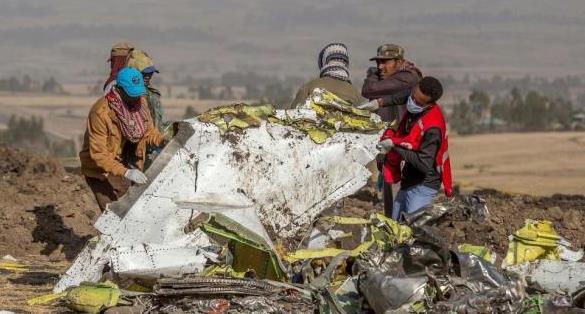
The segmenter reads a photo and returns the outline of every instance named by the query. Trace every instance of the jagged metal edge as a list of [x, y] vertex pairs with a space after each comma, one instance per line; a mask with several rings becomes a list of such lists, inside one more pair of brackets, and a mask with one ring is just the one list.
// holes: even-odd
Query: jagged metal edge
[[182, 121], [176, 123], [177, 133], [165, 147], [154, 161], [150, 167], [146, 170], [145, 174], [149, 179], [149, 183], [142, 185], [132, 185], [126, 194], [116, 201], [108, 204], [108, 210], [117, 215], [118, 217], [123, 218], [131, 207], [149, 186], [154, 181], [151, 179], [156, 177], [170, 161], [173, 156], [178, 152], [178, 150], [184, 147], [187, 141], [195, 132], [190, 123]]

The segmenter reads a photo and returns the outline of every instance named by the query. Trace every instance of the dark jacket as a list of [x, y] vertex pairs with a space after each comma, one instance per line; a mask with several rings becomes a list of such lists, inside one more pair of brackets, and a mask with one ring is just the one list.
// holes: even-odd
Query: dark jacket
[[[409, 66], [395, 73], [387, 79], [381, 79], [376, 71], [368, 71], [368, 75], [364, 81], [362, 89], [362, 96], [371, 100], [373, 99], [382, 98], [400, 93], [400, 98], [402, 99], [406, 93], [410, 93], [411, 88], [415, 86], [419, 82], [422, 77], [420, 70], [413, 66]], [[382, 106], [377, 112], [384, 121], [392, 121], [396, 119], [400, 120], [400, 118], [404, 112], [405, 108], [404, 107], [405, 103], [389, 102], [385, 100]]]
[[[435, 190], [439, 190], [441, 185], [441, 176], [435, 166], [435, 159], [441, 145], [442, 137], [440, 129], [436, 128], [430, 128], [424, 133], [423, 138], [418, 151], [409, 150], [398, 146], [394, 148], [402, 157], [405, 162], [403, 169], [402, 167], [401, 189], [406, 189], [415, 185], [422, 184]], [[407, 127], [408, 133], [412, 127], [421, 117], [421, 114], [413, 115], [407, 121]]]

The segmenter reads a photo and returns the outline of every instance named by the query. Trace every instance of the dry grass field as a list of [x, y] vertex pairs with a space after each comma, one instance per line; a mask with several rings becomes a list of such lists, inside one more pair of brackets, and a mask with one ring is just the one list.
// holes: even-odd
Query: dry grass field
[[535, 195], [551, 195], [555, 193], [572, 194], [585, 194], [585, 132], [565, 132], [561, 133], [513, 133], [450, 137], [450, 154], [454, 171], [454, 179], [461, 185], [462, 189], [467, 190], [480, 187], [497, 189], [502, 191]]

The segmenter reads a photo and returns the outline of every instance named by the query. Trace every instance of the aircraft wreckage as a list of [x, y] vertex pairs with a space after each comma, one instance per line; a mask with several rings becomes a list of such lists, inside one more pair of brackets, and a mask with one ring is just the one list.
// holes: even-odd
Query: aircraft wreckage
[[[111, 307], [129, 305], [141, 307], [138, 312], [175, 313], [200, 313], [301, 312], [340, 313], [373, 312], [377, 313], [432, 312], [472, 313], [481, 312], [540, 313], [548, 306], [555, 308], [585, 307], [583, 250], [571, 251], [569, 243], [557, 234], [549, 221], [529, 221], [510, 238], [510, 246], [502, 268], [496, 266], [496, 255], [484, 246], [464, 244], [453, 250], [437, 237], [429, 225], [456, 205], [445, 203], [404, 215], [406, 226], [375, 212], [368, 218], [325, 216], [320, 214], [341, 199], [355, 193], [366, 184], [371, 174], [366, 167], [378, 153], [376, 145], [383, 129], [389, 126], [381, 122], [378, 116], [352, 107], [327, 91], [316, 89], [301, 109], [275, 110], [271, 105], [255, 106], [240, 104], [215, 108], [194, 118], [175, 124], [172, 138], [145, 172], [149, 180], [146, 185], [132, 186], [125, 196], [108, 206], [95, 225], [100, 235], [90, 240], [54, 288], [54, 293], [29, 300], [30, 305], [46, 303], [59, 298], [73, 310], [96, 313]], [[483, 219], [490, 215], [484, 200], [470, 195], [459, 206]]]
[[[189, 231], [189, 226], [203, 216], [218, 214], [225, 220], [231, 220], [252, 233], [264, 245], [273, 250], [275, 237], [292, 243], [301, 233], [305, 235], [317, 215], [337, 201], [356, 192], [365, 185], [371, 174], [365, 165], [374, 159], [377, 152], [375, 146], [383, 125], [376, 116], [363, 111], [344, 107], [326, 99], [333, 96], [324, 91], [313, 95], [317, 103], [334, 103], [313, 108], [289, 110], [275, 110], [270, 107], [235, 106], [216, 110], [216, 116], [203, 123], [201, 117], [179, 123], [176, 134], [145, 173], [149, 179], [148, 185], [132, 186], [126, 195], [118, 201], [110, 204], [95, 224], [100, 236], [90, 241], [58, 283], [54, 290], [58, 292], [86, 281], [99, 281], [106, 265], [119, 275], [157, 278], [162, 275], [174, 275], [201, 272], [208, 259], [214, 259], [216, 254], [205, 249], [213, 246], [208, 236], [200, 227]], [[225, 132], [236, 128], [240, 131], [225, 136]]]

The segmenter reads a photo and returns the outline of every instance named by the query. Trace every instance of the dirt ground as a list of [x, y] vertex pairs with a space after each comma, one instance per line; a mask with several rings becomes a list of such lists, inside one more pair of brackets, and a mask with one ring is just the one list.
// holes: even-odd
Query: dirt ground
[[[50, 292], [58, 277], [68, 266], [82, 247], [86, 240], [95, 234], [92, 224], [100, 213], [88, 187], [78, 174], [66, 171], [55, 158], [38, 156], [17, 150], [0, 148], [0, 194], [0, 263], [5, 262], [2, 257], [10, 254], [21, 263], [30, 266], [27, 272], [15, 272], [0, 269], [0, 310], [10, 310], [20, 313], [60, 313], [64, 311], [63, 307], [47, 306], [30, 307], [25, 304], [28, 299]], [[501, 258], [507, 249], [507, 236], [522, 227], [526, 218], [552, 220], [557, 231], [577, 248], [585, 246], [585, 233], [581, 223], [585, 220], [585, 195], [554, 195], [545, 197], [511, 194], [484, 189], [472, 193], [486, 200], [490, 214], [484, 223], [476, 223], [465, 208], [463, 198], [468, 194], [456, 196], [449, 205], [452, 210], [437, 222], [435, 229], [453, 248], [462, 243], [487, 245], [493, 248]], [[357, 194], [341, 201], [332, 212], [342, 215], [364, 217], [376, 210], [382, 210], [373, 179]]]
[[0, 200], [0, 257], [8, 254], [18, 258], [25, 257], [30, 254], [47, 256], [51, 261], [72, 260], [77, 254], [87, 239], [95, 234], [92, 224], [99, 214], [99, 210], [91, 193], [81, 176], [66, 172], [59, 162], [55, 158], [38, 156], [18, 150], [0, 148], [0, 175], [2, 179], [0, 183], [0, 192], [2, 196]]
[[0, 148], [0, 209], [0, 263], [7, 261], [1, 258], [8, 255], [17, 259], [19, 263], [30, 266], [27, 272], [14, 272], [0, 269], [0, 310], [37, 313], [62, 312], [63, 308], [47, 307], [28, 307], [25, 300], [51, 291], [59, 276], [80, 251], [86, 240], [95, 234], [93, 222], [99, 214], [99, 210], [90, 191], [81, 176], [67, 172], [55, 158], [40, 156], [17, 150]]
[[550, 197], [539, 197], [524, 195], [516, 195], [499, 192], [495, 190], [479, 190], [471, 193], [485, 200], [489, 211], [489, 216], [484, 223], [473, 222], [473, 217], [465, 207], [461, 196], [456, 197], [449, 206], [453, 209], [436, 222], [436, 229], [439, 233], [453, 248], [462, 243], [468, 243], [478, 245], [486, 245], [495, 250], [499, 257], [503, 257], [507, 251], [508, 241], [508, 236], [524, 226], [526, 219], [543, 220], [552, 220], [555, 229], [561, 236], [569, 240], [575, 249], [580, 248], [585, 248], [585, 234], [583, 224], [585, 220], [585, 195], [566, 195], [556, 194]]
[[454, 180], [466, 191], [470, 191], [482, 188], [489, 188], [512, 193], [518, 193], [543, 196], [550, 196], [556, 193], [565, 194], [585, 194], [585, 132], [551, 132], [547, 133], [511, 133], [464, 136], [450, 136], [450, 153], [454, 176]]

